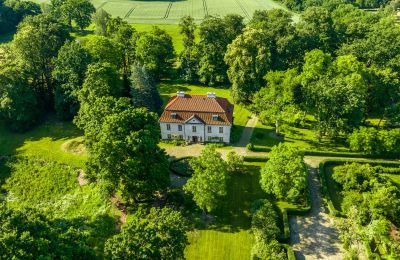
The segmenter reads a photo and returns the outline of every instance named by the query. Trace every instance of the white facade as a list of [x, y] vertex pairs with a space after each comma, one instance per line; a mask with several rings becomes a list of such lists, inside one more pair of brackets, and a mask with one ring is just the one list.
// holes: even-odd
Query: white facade
[[171, 140], [178, 139], [185, 140], [189, 142], [220, 142], [229, 143], [230, 141], [231, 125], [208, 125], [194, 118], [189, 121], [183, 124], [173, 123], [160, 123], [161, 131], [161, 135], [162, 139], [167, 140]]

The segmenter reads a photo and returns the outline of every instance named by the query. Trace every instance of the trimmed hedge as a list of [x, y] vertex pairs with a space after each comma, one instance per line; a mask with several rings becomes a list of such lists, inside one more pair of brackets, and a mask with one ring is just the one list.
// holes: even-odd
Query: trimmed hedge
[[169, 170], [175, 174], [180, 175], [178, 176], [189, 177], [192, 175], [190, 174], [180, 172], [175, 169], [174, 170], [174, 166], [177, 162], [178, 163], [183, 160], [191, 159], [193, 157], [191, 156], [185, 156], [187, 157], [182, 157], [175, 160], [172, 160], [169, 165]]
[[245, 162], [267, 162], [268, 160], [269, 159], [265, 156], [244, 156], [243, 159]]
[[285, 247], [287, 255], [288, 260], [296, 260], [296, 258], [293, 250], [291, 246], [287, 244], [283, 244], [284, 248]]

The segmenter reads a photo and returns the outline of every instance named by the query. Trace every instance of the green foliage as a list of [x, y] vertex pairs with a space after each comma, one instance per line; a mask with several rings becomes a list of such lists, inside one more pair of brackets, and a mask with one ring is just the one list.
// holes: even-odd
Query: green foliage
[[72, 21], [82, 30], [87, 27], [91, 23], [92, 15], [96, 10], [92, 3], [88, 0], [51, 0], [51, 11], [54, 16], [58, 18], [63, 20], [63, 22], [67, 24], [72, 29]]
[[227, 66], [224, 61], [224, 56], [227, 50], [227, 46], [239, 35], [244, 27], [242, 19], [240, 16], [225, 16], [224, 18], [220, 18], [211, 16], [207, 16], [201, 23], [199, 26], [199, 35], [200, 41], [198, 44], [198, 50], [200, 59], [199, 62], [198, 76], [201, 83], [210, 85], [212, 86], [226, 83], [227, 79]]
[[135, 53], [136, 61], [144, 66], [151, 76], [158, 80], [165, 76], [169, 76], [171, 71], [175, 56], [172, 40], [171, 36], [166, 33], [166, 31], [161, 29], [155, 26], [152, 31], [139, 34], [136, 44]]
[[275, 133], [279, 134], [281, 124], [286, 123], [294, 123], [300, 113], [300, 110], [297, 103], [298, 97], [296, 97], [296, 91], [298, 91], [300, 83], [298, 82], [296, 70], [288, 70], [284, 72], [278, 71], [274, 72], [270, 71], [266, 77], [267, 85], [257, 92], [253, 100], [252, 110], [259, 115], [260, 120], [265, 124], [275, 124]]
[[60, 48], [55, 62], [55, 66], [51, 76], [56, 80], [55, 99], [55, 109], [58, 117], [64, 120], [71, 120], [76, 114], [79, 108], [79, 104], [77, 97], [78, 92], [82, 86], [87, 68], [91, 60], [89, 53], [76, 42], [68, 41]]
[[6, 208], [4, 204], [0, 204], [0, 224], [2, 228], [0, 230], [0, 257], [6, 259], [16, 258], [17, 259], [35, 259], [74, 258], [97, 259], [93, 250], [88, 245], [88, 236], [83, 227], [83, 221], [79, 219], [69, 220], [64, 219], [50, 220], [44, 215], [32, 209], [28, 209], [21, 211], [15, 211]]
[[134, 107], [146, 107], [149, 111], [154, 112], [159, 112], [162, 105], [162, 101], [159, 93], [155, 83], [150, 76], [147, 71], [145, 67], [137, 64], [131, 68], [132, 73], [130, 78], [131, 82], [131, 91], [130, 93], [132, 97], [132, 102]]
[[193, 172], [193, 170], [190, 165], [190, 160], [193, 158], [191, 157], [182, 157], [184, 158], [180, 158], [171, 162], [170, 166], [170, 170], [176, 174], [183, 176], [192, 176]]
[[156, 208], [152, 208], [147, 216], [137, 212], [130, 221], [123, 227], [121, 232], [108, 240], [105, 247], [105, 255], [111, 259], [184, 259], [184, 250], [188, 242], [186, 234], [187, 225], [186, 222], [179, 212], [166, 208], [160, 209]]
[[306, 182], [307, 170], [303, 160], [303, 157], [299, 150], [281, 143], [273, 148], [269, 156], [269, 159], [261, 171], [261, 175], [260, 184], [264, 191], [275, 196], [277, 199], [286, 199], [290, 201], [299, 201], [304, 195], [306, 187]]
[[244, 160], [243, 156], [238, 155], [236, 152], [232, 151], [231, 151], [227, 154], [226, 161], [229, 173], [245, 173]]
[[14, 31], [19, 23], [28, 15], [36, 15], [41, 13], [40, 6], [35, 3], [30, 1], [10, 0], [6, 1], [2, 0], [0, 2], [0, 33], [5, 33]]
[[94, 59], [96, 61], [100, 63], [107, 63], [111, 65], [116, 69], [122, 68], [123, 64], [123, 56], [122, 45], [115, 40], [104, 36], [94, 36], [89, 38], [87, 42], [85, 43], [85, 47]]
[[103, 9], [101, 8], [97, 10], [93, 16], [93, 20], [94, 22], [96, 27], [95, 31], [96, 35], [102, 36], [106, 36], [107, 34], [107, 24], [111, 17], [112, 16]]
[[198, 63], [198, 55], [196, 47], [195, 38], [196, 25], [193, 17], [189, 16], [185, 16], [181, 18], [179, 26], [180, 26], [180, 32], [183, 36], [183, 45], [184, 49], [179, 55], [179, 59], [180, 65], [179, 69], [182, 77], [185, 81], [192, 82], [197, 79]]
[[227, 194], [227, 166], [220, 153], [216, 152], [215, 147], [207, 145], [199, 157], [195, 157], [190, 161], [190, 165], [194, 172], [192, 177], [188, 181], [184, 187], [185, 191], [193, 195], [193, 199], [200, 208], [205, 212], [209, 212], [216, 208], [220, 204], [221, 200]]
[[369, 155], [381, 155], [396, 154], [400, 153], [400, 129], [382, 130], [378, 130], [374, 128], [370, 127], [361, 127], [358, 129], [354, 130], [348, 138], [349, 143], [351, 151], [362, 152]]
[[156, 114], [150, 113], [144, 108], [135, 109], [128, 108], [119, 112], [111, 114], [106, 114], [96, 136], [96, 140], [91, 147], [88, 165], [89, 174], [98, 180], [99, 183], [110, 195], [120, 190], [125, 200], [130, 202], [151, 197], [155, 191], [161, 190], [167, 187], [169, 183], [168, 161], [164, 150], [160, 149], [158, 145], [160, 132]]
[[255, 242], [252, 249], [252, 259], [287, 259], [286, 254], [283, 248], [276, 239], [279, 234], [279, 228], [277, 223], [278, 215], [275, 210], [273, 204], [267, 200], [263, 200], [257, 207], [253, 213], [252, 220], [252, 231], [255, 238]]

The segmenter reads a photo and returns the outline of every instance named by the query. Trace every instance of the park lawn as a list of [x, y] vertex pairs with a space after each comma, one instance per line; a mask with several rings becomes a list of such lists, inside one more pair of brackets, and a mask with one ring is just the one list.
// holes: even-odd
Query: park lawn
[[285, 126], [282, 130], [283, 137], [278, 137], [276, 136], [274, 127], [265, 125], [258, 121], [253, 133], [251, 140], [255, 147], [266, 148], [270, 148], [282, 142], [289, 144], [302, 150], [317, 150], [326, 151], [345, 152], [349, 152], [349, 150], [345, 144], [345, 140], [340, 140], [340, 142], [326, 138], [324, 138], [319, 142], [315, 136], [315, 133], [312, 127], [314, 121], [311, 116], [307, 116], [306, 125], [303, 127]]
[[389, 178], [394, 184], [400, 188], [400, 174], [382, 174], [385, 176]]
[[[190, 84], [178, 81], [163, 81], [159, 83], [158, 88], [162, 99], [165, 106], [170, 97], [176, 95], [176, 91], [184, 91], [189, 94], [199, 94], [204, 95], [208, 92], [215, 92], [217, 96], [227, 98], [232, 104], [233, 101], [230, 95], [230, 90], [227, 86], [215, 87], [210, 87], [199, 85]], [[234, 125], [231, 134], [231, 143], [235, 144], [239, 140], [247, 122], [251, 115], [250, 111], [244, 107], [240, 105], [235, 105], [234, 110]]]
[[[222, 206], [211, 214], [215, 216], [215, 222], [207, 227], [201, 225], [189, 233], [189, 239], [190, 243], [185, 250], [185, 257], [190, 260], [195, 259], [250, 259], [251, 251], [253, 244], [253, 236], [251, 232], [251, 207], [256, 200], [268, 198], [261, 188], [259, 182], [260, 175], [259, 173], [261, 168], [266, 162], [246, 162], [247, 173], [231, 175], [228, 185], [228, 190], [227, 195]], [[284, 208], [296, 208], [301, 207], [280, 200], [277, 205], [281, 210]]]

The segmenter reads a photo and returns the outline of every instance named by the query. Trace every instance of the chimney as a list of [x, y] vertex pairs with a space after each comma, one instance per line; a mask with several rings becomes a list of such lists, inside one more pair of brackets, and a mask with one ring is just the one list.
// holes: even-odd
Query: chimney
[[214, 92], [207, 92], [207, 97], [210, 98], [216, 98], [216, 93]]
[[185, 92], [183, 91], [177, 91], [177, 97], [185, 97]]

